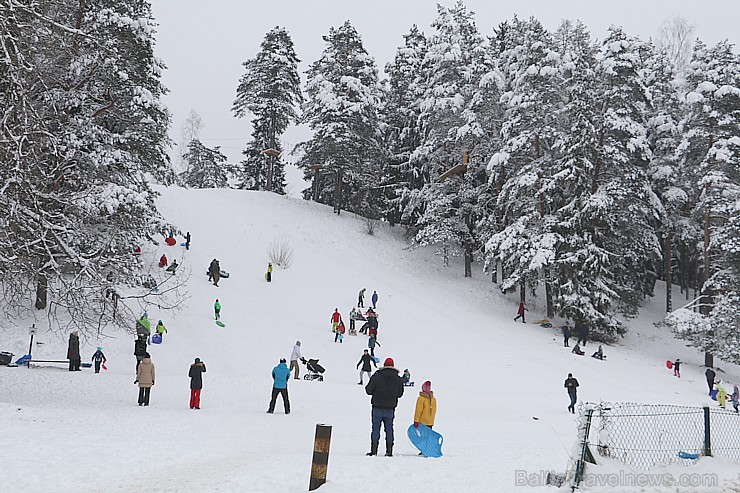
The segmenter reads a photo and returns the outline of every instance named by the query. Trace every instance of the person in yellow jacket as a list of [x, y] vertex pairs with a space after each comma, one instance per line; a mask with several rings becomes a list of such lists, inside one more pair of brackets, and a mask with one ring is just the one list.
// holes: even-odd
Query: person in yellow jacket
[[431, 389], [431, 381], [425, 381], [422, 385], [422, 389], [416, 403], [414, 418], [414, 427], [418, 427], [420, 423], [431, 428], [433, 427], [437, 408], [436, 400]]
[[716, 386], [717, 388], [717, 400], [719, 404], [721, 408], [726, 409], [726, 402], [727, 394], [725, 390], [718, 381]]
[[268, 262], [268, 266], [266, 276], [265, 274], [265, 278], [267, 282], [271, 282], [272, 277], [273, 267], [272, 262]]

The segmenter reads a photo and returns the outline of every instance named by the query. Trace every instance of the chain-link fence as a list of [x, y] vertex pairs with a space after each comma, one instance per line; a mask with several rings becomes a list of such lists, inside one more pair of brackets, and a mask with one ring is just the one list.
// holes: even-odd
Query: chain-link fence
[[589, 418], [591, 431], [584, 441], [593, 447], [599, 455], [616, 459], [634, 468], [648, 469], [673, 463], [690, 464], [700, 456], [707, 455], [740, 461], [740, 416], [734, 412], [720, 409], [666, 405], [656, 405], [632, 403], [602, 403], [596, 404], [585, 404], [580, 407], [582, 418]]

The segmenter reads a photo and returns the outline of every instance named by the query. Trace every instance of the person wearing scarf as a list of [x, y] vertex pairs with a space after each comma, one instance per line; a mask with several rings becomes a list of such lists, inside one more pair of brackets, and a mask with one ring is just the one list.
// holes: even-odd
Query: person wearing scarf
[[431, 389], [431, 381], [425, 381], [422, 385], [422, 389], [416, 403], [414, 418], [414, 427], [418, 427], [420, 423], [431, 428], [433, 427], [437, 408], [436, 400]]

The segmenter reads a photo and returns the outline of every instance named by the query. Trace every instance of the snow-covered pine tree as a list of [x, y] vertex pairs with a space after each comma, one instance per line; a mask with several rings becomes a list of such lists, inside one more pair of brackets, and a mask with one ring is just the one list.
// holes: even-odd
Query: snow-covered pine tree
[[701, 307], [701, 315], [684, 308], [673, 313], [666, 319], [678, 335], [690, 341], [695, 345], [728, 361], [740, 362], [740, 333], [738, 322], [740, 310], [740, 273], [738, 267], [740, 228], [738, 217], [740, 209], [740, 111], [740, 57], [733, 52], [732, 45], [725, 41], [709, 49], [704, 43], [697, 41], [687, 75], [690, 91], [685, 98], [689, 106], [688, 113], [682, 123], [683, 139], [678, 151], [687, 164], [686, 169], [696, 169], [697, 186], [700, 192], [694, 211], [694, 220], [704, 223], [709, 245], [703, 256], [704, 283], [701, 296], [695, 302]]
[[[644, 295], [652, 292], [656, 266], [659, 262], [660, 246], [652, 225], [660, 213], [660, 203], [650, 187], [647, 171], [651, 155], [647, 139], [645, 123], [647, 104], [645, 87], [640, 76], [640, 42], [625, 35], [620, 28], [612, 27], [603, 42], [594, 67], [585, 41], [579, 42], [583, 47], [565, 56], [565, 68], [571, 72], [566, 83], [569, 99], [562, 115], [570, 129], [552, 185], [556, 193], [562, 193], [562, 206], [558, 208], [556, 229], [564, 240], [558, 251], [556, 309], [560, 314], [589, 325], [593, 332], [607, 338], [623, 333], [623, 327], [616, 315], [634, 316]], [[573, 39], [585, 37], [584, 31]]]
[[300, 79], [297, 68], [300, 61], [296, 55], [291, 37], [286, 28], [276, 27], [266, 33], [256, 57], [243, 63], [245, 71], [240, 80], [232, 110], [236, 117], [243, 117], [250, 113], [254, 116], [252, 123], [252, 140], [248, 142], [243, 154], [246, 158], [242, 161], [238, 187], [244, 189], [273, 191], [280, 194], [285, 194], [284, 164], [279, 157], [262, 151], [271, 149], [281, 153], [283, 149], [279, 139], [290, 124], [298, 120], [297, 109], [303, 100], [300, 85]]
[[[485, 43], [474, 22], [474, 12], [468, 11], [461, 0], [449, 8], [438, 5], [438, 17], [432, 24], [433, 32], [428, 41], [428, 48], [422, 64], [422, 70], [426, 77], [423, 94], [419, 104], [421, 111], [420, 120], [422, 139], [421, 145], [411, 153], [411, 164], [423, 176], [430, 178], [420, 193], [423, 204], [420, 208], [417, 200], [411, 200], [409, 206], [425, 211], [417, 222], [419, 229], [415, 240], [420, 244], [443, 244], [443, 251], [462, 252], [465, 260], [465, 276], [470, 278], [474, 251], [478, 250], [477, 225], [483, 210], [479, 199], [488, 182], [483, 161], [477, 154], [477, 146], [485, 134], [476, 112], [474, 99], [481, 76], [485, 73]], [[437, 183], [441, 175], [447, 170], [465, 164], [464, 170]], [[456, 238], [454, 246], [448, 243], [448, 231], [454, 231]], [[466, 155], [474, 157], [468, 162], [464, 161]]]
[[680, 139], [678, 124], [683, 112], [672, 62], [664, 51], [655, 50], [651, 45], [645, 45], [647, 60], [643, 76], [649, 99], [647, 122], [648, 139], [652, 153], [648, 174], [654, 191], [661, 201], [663, 212], [655, 226], [661, 239], [663, 259], [663, 268], [658, 271], [660, 277], [665, 280], [667, 289], [666, 310], [671, 311], [673, 296], [672, 286], [677, 280], [688, 296], [689, 283], [694, 284], [690, 277], [691, 267], [697, 265], [701, 232], [699, 226], [690, 216], [695, 196], [695, 188], [691, 178], [693, 174], [690, 170], [685, 170], [676, 152]]
[[[171, 170], [166, 152], [169, 117], [159, 98], [165, 91], [158, 78], [163, 64], [153, 57], [154, 24], [149, 3], [131, 0], [119, 2], [4, 2], [2, 6], [12, 15], [23, 16], [24, 33], [12, 49], [19, 56], [12, 64], [26, 93], [20, 101], [30, 119], [9, 132], [23, 130], [23, 151], [1, 165], [11, 179], [4, 181], [0, 195], [5, 252], [3, 256], [10, 259], [11, 276], [2, 276], [5, 309], [16, 314], [28, 308], [35, 292], [35, 307], [46, 308], [53, 328], [72, 325], [84, 332], [99, 330], [110, 322], [127, 327], [127, 308], [112, 293], [125, 286], [135, 286], [140, 280], [140, 262], [132, 253], [133, 248], [165, 227], [154, 205], [154, 194], [146, 184], [145, 171], [165, 182], [171, 182]], [[3, 38], [8, 41], [13, 29], [11, 21], [3, 25]]]
[[220, 152], [220, 147], [210, 148], [206, 147], [198, 140], [194, 140], [189, 143], [188, 150], [184, 156], [187, 167], [187, 171], [182, 174], [180, 180], [184, 185], [193, 188], [224, 188], [228, 186], [229, 169], [228, 169], [226, 156]]
[[386, 65], [385, 71], [388, 76], [383, 118], [386, 130], [385, 137], [390, 150], [389, 163], [385, 173], [389, 202], [383, 216], [393, 224], [415, 225], [420, 211], [408, 206], [412, 199], [412, 194], [417, 193], [430, 178], [412, 165], [410, 158], [412, 153], [421, 143], [418, 122], [420, 111], [419, 105], [424, 83], [422, 64], [426, 51], [427, 39], [415, 24], [404, 37], [404, 45], [398, 48], [393, 61]]
[[500, 288], [508, 292], [519, 285], [523, 294], [526, 284], [534, 285], [539, 281], [545, 282], [548, 318], [554, 316], [550, 272], [554, 262], [558, 236], [554, 231], [553, 202], [547, 191], [558, 147], [562, 138], [557, 118], [562, 104], [562, 77], [560, 69], [560, 56], [556, 50], [551, 36], [535, 18], [522, 21], [515, 17], [506, 30], [503, 50], [499, 56], [498, 64], [499, 78], [509, 82], [500, 99], [505, 106], [505, 120], [502, 130], [503, 145], [494, 156], [489, 170], [495, 183], [502, 183], [492, 215], [501, 220], [488, 219], [487, 224], [498, 224], [501, 229], [494, 232], [486, 242], [487, 263], [501, 261], [506, 277]]
[[[298, 145], [303, 154], [298, 164], [304, 168], [307, 181], [319, 176], [317, 200], [322, 203], [332, 204], [337, 212], [344, 208], [362, 215], [370, 205], [368, 201], [371, 189], [379, 183], [381, 168], [380, 128], [378, 110], [382, 95], [374, 59], [366, 52], [359, 34], [347, 20], [342, 26], [330, 29], [328, 35], [324, 36], [325, 48], [320, 58], [312, 63], [308, 71], [308, 80], [306, 86], [307, 99], [303, 106], [304, 118], [314, 133], [311, 139]], [[303, 191], [305, 199], [312, 198], [312, 187]], [[339, 189], [337, 197], [335, 193], [337, 183]], [[321, 167], [323, 172], [317, 170], [311, 168]]]

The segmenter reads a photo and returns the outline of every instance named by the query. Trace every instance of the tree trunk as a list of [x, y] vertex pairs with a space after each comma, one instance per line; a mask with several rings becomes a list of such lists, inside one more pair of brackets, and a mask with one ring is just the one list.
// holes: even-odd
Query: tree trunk
[[672, 237], [670, 233], [667, 233], [665, 237], [664, 257], [665, 269], [666, 299], [666, 312], [670, 313], [672, 310], [672, 247], [671, 243]]
[[546, 296], [546, 300], [547, 318], [550, 319], [554, 318], [554, 309], [553, 294], [552, 283], [549, 270], [547, 271], [545, 283]]
[[465, 270], [464, 277], [468, 278], [472, 278], [472, 270], [473, 252], [472, 241], [466, 241], [464, 248], [464, 256]]
[[520, 282], [520, 302], [522, 303], [526, 303], [526, 283], [524, 279]]
[[35, 305], [36, 309], [42, 310], [46, 308], [47, 304], [48, 284], [48, 280], [47, 276], [43, 273], [39, 273], [37, 280], [37, 285]]

